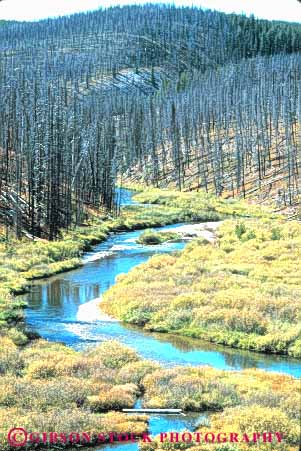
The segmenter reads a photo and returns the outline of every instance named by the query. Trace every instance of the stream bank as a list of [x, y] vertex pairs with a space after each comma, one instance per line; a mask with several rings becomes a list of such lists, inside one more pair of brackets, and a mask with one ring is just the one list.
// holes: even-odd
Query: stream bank
[[[148, 333], [136, 327], [126, 325], [108, 316], [104, 316], [98, 307], [102, 294], [115, 283], [116, 277], [120, 274], [129, 272], [133, 267], [147, 261], [154, 254], [167, 254], [182, 250], [186, 244], [187, 235], [205, 231], [215, 235], [211, 225], [181, 224], [170, 226], [156, 228], [161, 231], [171, 230], [184, 233], [180, 242], [170, 242], [155, 246], [138, 245], [136, 241], [141, 231], [130, 231], [110, 235], [107, 240], [95, 246], [93, 250], [85, 254], [82, 267], [72, 271], [55, 276], [48, 280], [33, 283], [27, 299], [29, 304], [26, 314], [28, 324], [44, 338], [53, 342], [62, 342], [76, 350], [84, 350], [106, 340], [116, 339], [136, 350], [144, 358], [153, 360], [168, 368], [179, 365], [184, 366], [197, 366], [206, 365], [225, 370], [241, 370], [249, 368], [257, 368], [272, 372], [286, 373], [296, 377], [301, 376], [301, 363], [296, 360], [280, 356], [260, 354], [228, 348], [184, 337], [157, 333]], [[162, 432], [188, 430], [193, 430], [200, 420], [204, 419], [204, 414], [190, 414], [185, 417], [179, 416], [150, 415], [149, 428], [153, 435]], [[118, 443], [100, 446], [96, 450], [135, 451], [139, 448], [137, 443]], [[199, 232], [191, 229], [199, 228]]]
[[[123, 273], [127, 273], [134, 267], [146, 261], [155, 254], [167, 254], [182, 250], [188, 241], [170, 242], [155, 246], [140, 245], [135, 242], [142, 231], [130, 231], [110, 235], [107, 240], [95, 246], [93, 250], [84, 255], [83, 266], [75, 270], [60, 274], [49, 279], [33, 283], [30, 292], [26, 297], [28, 304], [26, 311], [26, 320], [32, 329], [48, 340], [62, 342], [78, 350], [82, 350], [105, 340], [116, 339], [135, 349], [145, 358], [155, 360], [166, 366], [175, 365], [207, 365], [226, 370], [239, 370], [249, 368], [257, 368], [275, 372], [287, 373], [296, 377], [301, 377], [301, 362], [289, 357], [256, 353], [223, 347], [195, 339], [158, 333], [148, 333], [136, 327], [127, 325], [102, 314], [97, 307], [101, 297], [115, 282], [117, 276]], [[198, 229], [212, 234], [213, 224], [204, 225], [179, 223], [171, 226], [157, 227], [158, 231], [190, 231]], [[126, 201], [129, 206], [131, 197], [127, 191]]]

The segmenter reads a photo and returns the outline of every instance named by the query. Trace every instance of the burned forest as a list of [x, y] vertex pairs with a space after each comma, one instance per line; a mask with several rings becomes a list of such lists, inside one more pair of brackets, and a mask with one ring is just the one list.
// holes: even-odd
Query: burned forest
[[62, 229], [69, 229], [82, 223], [89, 208], [117, 212], [115, 188], [118, 179], [132, 179], [159, 187], [173, 186], [182, 191], [204, 189], [222, 197], [243, 196], [274, 192], [279, 206], [294, 206], [300, 198], [300, 107], [300, 70], [301, 26], [297, 24], [271, 21], [195, 8], [177, 8], [173, 6], [147, 5], [118, 7], [38, 22], [1, 22], [0, 30], [0, 222], [20, 237], [25, 230], [33, 236], [56, 239]]

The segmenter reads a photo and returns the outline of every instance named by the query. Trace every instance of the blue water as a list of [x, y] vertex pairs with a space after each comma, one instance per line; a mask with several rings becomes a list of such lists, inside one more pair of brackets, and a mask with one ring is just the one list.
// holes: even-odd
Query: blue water
[[[33, 284], [29, 298], [29, 307], [26, 311], [27, 322], [45, 338], [55, 341], [62, 341], [78, 349], [88, 342], [98, 342], [104, 339], [128, 334], [133, 337], [139, 336], [139, 332], [130, 332], [119, 323], [103, 322], [92, 323], [77, 320], [78, 310], [80, 305], [98, 297], [114, 284], [117, 275], [128, 272], [135, 266], [146, 261], [153, 255], [157, 253], [169, 253], [173, 251], [180, 250], [184, 247], [184, 242], [167, 243], [159, 246], [146, 246], [140, 245], [135, 242], [142, 231], [131, 232], [112, 235], [104, 242], [95, 247], [93, 251], [85, 255], [85, 259], [94, 258], [95, 254], [99, 256], [99, 260], [88, 262], [79, 269], [62, 274], [40, 283]], [[178, 226], [169, 226], [165, 228], [175, 228]]]
[[[117, 322], [95, 320], [89, 301], [99, 297], [115, 283], [116, 276], [122, 273], [127, 273], [134, 267], [146, 261], [154, 254], [170, 253], [183, 249], [185, 242], [167, 243], [157, 246], [146, 246], [137, 244], [136, 240], [142, 231], [113, 234], [104, 242], [98, 245], [84, 257], [85, 265], [79, 269], [53, 277], [48, 280], [33, 284], [28, 299], [29, 304], [26, 314], [29, 325], [43, 337], [49, 340], [62, 342], [76, 349], [83, 349], [109, 339], [116, 339], [137, 350], [142, 357], [158, 361], [164, 366], [183, 365], [207, 365], [226, 370], [240, 370], [248, 368], [259, 368], [268, 371], [286, 373], [297, 377], [301, 377], [301, 362], [293, 359], [238, 350], [206, 343], [199, 340], [164, 334], [144, 332], [140, 329]], [[149, 428], [152, 435], [170, 431], [192, 430], [205, 417], [198, 414], [191, 414], [187, 416], [150, 415]], [[98, 451], [138, 451], [137, 443], [118, 443], [99, 446]], [[131, 192], [122, 189], [120, 194], [122, 205], [132, 205]], [[86, 310], [86, 320], [81, 319], [80, 313], [83, 306]], [[172, 228], [176, 230], [181, 224], [158, 228], [162, 230]]]
[[[29, 307], [26, 311], [28, 324], [43, 337], [52, 341], [60, 341], [77, 349], [83, 349], [88, 345], [95, 344], [108, 339], [116, 339], [136, 349], [143, 357], [159, 361], [164, 365], [208, 365], [221, 369], [229, 370], [234, 369], [257, 368], [290, 374], [299, 377], [301, 373], [301, 365], [300, 361], [278, 356], [274, 356], [238, 350], [210, 344], [198, 340], [164, 334], [157, 334], [147, 333], [138, 328], [128, 326], [119, 322], [78, 320], [78, 311], [80, 306], [98, 297], [114, 284], [117, 275], [128, 272], [135, 266], [146, 261], [153, 255], [159, 253], [168, 253], [179, 250], [185, 246], [185, 242], [168, 243], [158, 246], [150, 246], [138, 245], [135, 241], [142, 231], [135, 231], [110, 236], [108, 240], [96, 246], [93, 251], [85, 256], [86, 260], [98, 254], [101, 259], [87, 263], [79, 269], [59, 275], [41, 283], [33, 284], [29, 300]], [[179, 225], [174, 225], [172, 229], [176, 230]], [[170, 225], [159, 229], [171, 228]]]
[[[151, 415], [149, 421], [149, 429], [151, 432], [151, 437], [153, 438], [157, 435], [164, 432], [170, 432], [193, 431], [198, 424], [204, 420], [206, 420], [207, 415], [191, 414], [185, 416], [179, 415]], [[128, 443], [125, 442], [121, 443], [116, 443], [99, 446], [93, 451], [138, 451], [139, 449], [138, 443]]]

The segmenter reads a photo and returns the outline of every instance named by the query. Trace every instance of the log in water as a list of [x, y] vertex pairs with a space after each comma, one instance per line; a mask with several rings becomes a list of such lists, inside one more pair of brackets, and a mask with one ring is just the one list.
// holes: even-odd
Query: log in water
[[183, 414], [183, 413], [182, 409], [168, 409], [170, 408], [164, 409], [160, 409], [142, 408], [136, 408], [131, 409], [122, 409], [123, 412], [128, 413], [139, 413], [143, 414], [147, 413], [147, 414], [151, 413], [158, 414], [171, 414], [176, 415]]

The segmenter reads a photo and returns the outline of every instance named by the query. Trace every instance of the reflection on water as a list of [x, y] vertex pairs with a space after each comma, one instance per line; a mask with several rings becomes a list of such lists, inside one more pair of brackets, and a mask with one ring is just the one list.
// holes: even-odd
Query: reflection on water
[[194, 431], [196, 427], [206, 416], [205, 414], [201, 415], [198, 413], [190, 413], [184, 416], [182, 415], [154, 415], [150, 417], [149, 424], [149, 428], [153, 437], [163, 432], [170, 432], [175, 431], [180, 432], [185, 430], [190, 431]]
[[[159, 246], [144, 246], [136, 244], [135, 240], [142, 231], [138, 231], [109, 236], [107, 241], [95, 247], [94, 253], [116, 249], [98, 260], [92, 260], [79, 269], [59, 275], [41, 283], [33, 284], [29, 299], [29, 307], [26, 311], [28, 323], [44, 337], [50, 340], [63, 342], [77, 349], [82, 349], [89, 345], [109, 339], [116, 339], [136, 349], [145, 358], [156, 360], [165, 365], [209, 365], [222, 369], [239, 369], [255, 367], [273, 371], [284, 372], [297, 376], [301, 376], [301, 363], [284, 357], [259, 354], [227, 348], [206, 343], [199, 340], [164, 334], [154, 334], [143, 332], [138, 328], [128, 326], [117, 322], [100, 321], [86, 321], [89, 316], [89, 301], [97, 298], [113, 284], [117, 275], [121, 273], [126, 273], [135, 266], [145, 261], [152, 255], [156, 253], [167, 253], [184, 248], [185, 243], [181, 242], [164, 244]], [[85, 321], [79, 321], [77, 315], [81, 304], [86, 304]], [[91, 304], [91, 320], [96, 306]]]
[[[84, 266], [76, 270], [61, 274], [43, 282], [33, 283], [30, 295], [26, 297], [29, 301], [29, 308], [27, 311], [27, 317], [30, 324], [54, 319], [69, 321], [76, 321], [78, 306], [98, 297], [115, 283], [116, 276], [122, 273], [126, 273], [135, 266], [148, 260], [148, 258], [156, 253], [169, 253], [174, 251], [183, 249], [185, 242], [169, 243], [158, 246], [143, 246], [135, 243], [136, 238], [140, 235], [141, 231], [137, 231], [112, 235], [103, 243], [95, 247], [94, 253], [105, 255], [97, 260], [88, 261]], [[108, 250], [111, 252], [101, 253]]]
[[[77, 349], [82, 349], [108, 339], [116, 339], [136, 349], [143, 357], [158, 361], [163, 365], [209, 365], [220, 369], [237, 370], [248, 368], [260, 368], [270, 371], [276, 371], [301, 376], [301, 362], [279, 356], [272, 356], [231, 349], [180, 336], [145, 332], [138, 328], [117, 322], [95, 321], [95, 303], [89, 301], [97, 298], [115, 283], [115, 279], [118, 274], [128, 272], [135, 266], [147, 260], [156, 253], [169, 253], [183, 248], [185, 243], [169, 243], [154, 247], [138, 245], [135, 241], [141, 231], [113, 235], [105, 242], [95, 247], [93, 251], [85, 256], [86, 264], [81, 268], [32, 285], [31, 293], [27, 297], [30, 306], [26, 311], [28, 323], [43, 337], [52, 341], [60, 341]], [[196, 414], [184, 416], [150, 415], [149, 428], [153, 435], [163, 432], [188, 430], [192, 431], [203, 418]], [[118, 443], [99, 446], [93, 451], [138, 451], [138, 443]], [[79, 307], [85, 303], [85, 320], [78, 320]], [[123, 204], [131, 204], [131, 193], [123, 192]]]
[[[199, 364], [197, 360], [199, 361], [201, 353], [203, 357], [203, 363], [216, 367], [227, 369], [236, 369], [259, 368], [267, 370], [287, 373], [299, 378], [301, 375], [301, 363], [297, 359], [289, 358], [279, 355], [270, 355], [248, 351], [234, 349], [210, 343], [197, 339], [176, 335], [160, 333], [150, 333], [144, 332], [145, 336], [154, 338], [162, 343], [172, 344], [173, 347], [187, 355], [191, 364]], [[126, 328], [139, 331], [138, 327], [126, 325]], [[223, 356], [222, 359], [219, 360], [219, 356]], [[221, 366], [217, 366], [219, 361]], [[205, 356], [207, 353], [208, 359]], [[196, 360], [194, 362], [194, 356]]]
[[82, 447], [74, 449], [70, 449], [70, 451], [78, 451], [79, 449], [82, 451], [138, 451], [139, 447], [138, 443], [128, 443], [124, 442], [126, 443], [117, 443], [102, 445], [95, 448], [88, 447]]
[[[83, 349], [88, 346], [109, 339], [116, 339], [136, 349], [143, 357], [161, 362], [164, 365], [210, 365], [217, 368], [224, 369], [260, 368], [271, 371], [283, 372], [297, 376], [301, 376], [301, 362], [283, 357], [253, 353], [210, 344], [194, 339], [164, 334], [153, 334], [141, 331], [141, 329], [125, 325], [119, 322], [101, 321], [96, 321], [95, 314], [95, 302], [88, 302], [98, 297], [114, 284], [117, 275], [128, 272], [135, 266], [146, 261], [156, 253], [168, 253], [183, 249], [185, 242], [167, 243], [157, 246], [146, 246], [137, 244], [136, 240], [142, 231], [137, 231], [111, 235], [105, 242], [100, 244], [91, 252], [85, 256], [86, 264], [82, 267], [76, 270], [56, 276], [46, 281], [32, 284], [31, 292], [27, 297], [30, 306], [26, 311], [28, 324], [43, 337], [53, 341], [60, 341], [77, 349]], [[85, 303], [84, 320], [80, 320], [79, 307]], [[125, 202], [131, 203], [131, 195], [127, 192]], [[180, 224], [166, 228], [178, 228]]]
[[126, 206], [138, 204], [138, 203], [133, 200], [132, 198], [134, 194], [133, 191], [128, 190], [123, 188], [116, 188], [115, 193], [115, 199], [117, 204], [122, 206]]
[[82, 284], [84, 285], [74, 283], [70, 280], [62, 278], [54, 278], [51, 282], [32, 286], [30, 297], [30, 308], [37, 311], [47, 311], [48, 318], [64, 317], [68, 314], [69, 319], [76, 316], [76, 314], [78, 307], [83, 301], [98, 297], [101, 291], [101, 287], [100, 283]]

